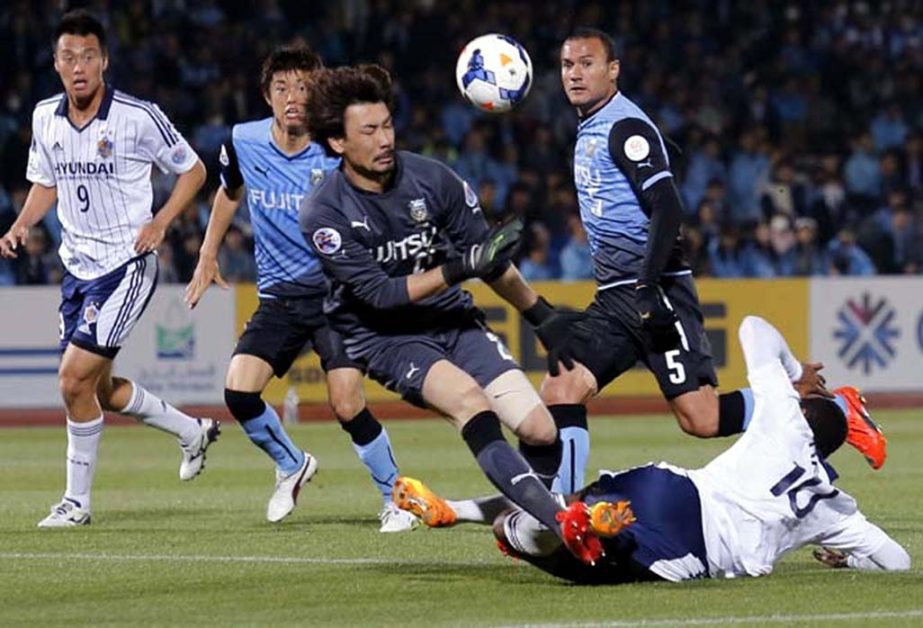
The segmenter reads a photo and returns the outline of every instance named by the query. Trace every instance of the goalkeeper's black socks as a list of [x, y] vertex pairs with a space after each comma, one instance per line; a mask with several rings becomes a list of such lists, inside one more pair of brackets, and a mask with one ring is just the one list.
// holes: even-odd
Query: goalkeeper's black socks
[[541, 479], [546, 488], [551, 489], [562, 461], [562, 443], [560, 435], [556, 435], [555, 441], [547, 445], [531, 445], [519, 440], [519, 451], [529, 465]]
[[528, 512], [557, 534], [560, 528], [555, 517], [561, 507], [545, 486], [540, 478], [529, 466], [520, 454], [515, 451], [504, 438], [501, 429], [499, 419], [493, 411], [486, 410], [480, 413], [468, 421], [462, 430], [462, 435], [486, 476], [508, 499]]

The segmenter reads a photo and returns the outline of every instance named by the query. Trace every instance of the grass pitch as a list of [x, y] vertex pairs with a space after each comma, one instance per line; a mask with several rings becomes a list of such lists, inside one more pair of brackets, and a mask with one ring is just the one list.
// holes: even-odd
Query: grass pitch
[[[270, 463], [233, 424], [226, 424], [203, 475], [186, 485], [178, 481], [179, 450], [168, 436], [145, 428], [108, 428], [103, 436], [94, 494], [92, 527], [66, 530], [39, 530], [34, 526], [63, 492], [64, 428], [7, 429], [0, 432], [0, 625], [94, 624], [279, 625], [642, 625], [863, 625], [873, 622], [891, 626], [923, 624], [923, 572], [918, 565], [908, 574], [874, 574], [829, 570], [814, 562], [807, 548], [789, 555], [768, 578], [583, 588], [558, 581], [529, 566], [506, 559], [495, 548], [488, 528], [471, 526], [386, 535], [377, 533], [378, 496], [341, 430], [333, 423], [293, 427], [293, 438], [318, 456], [321, 471], [302, 493], [300, 506], [283, 524], [269, 525], [263, 517], [274, 478]], [[855, 451], [845, 446], [832, 460], [841, 475], [838, 484], [857, 498], [864, 513], [903, 544], [919, 566], [923, 552], [923, 463], [923, 411], [894, 411], [876, 413], [890, 440], [890, 456], [882, 471], [873, 473]], [[729, 440], [701, 441], [682, 435], [671, 417], [640, 417], [619, 420], [591, 419], [593, 446], [591, 467], [618, 468], [660, 459], [686, 466], [699, 466], [730, 444]], [[447, 425], [435, 420], [386, 423], [403, 473], [424, 479], [437, 491], [452, 498], [492, 492], [458, 435]]]

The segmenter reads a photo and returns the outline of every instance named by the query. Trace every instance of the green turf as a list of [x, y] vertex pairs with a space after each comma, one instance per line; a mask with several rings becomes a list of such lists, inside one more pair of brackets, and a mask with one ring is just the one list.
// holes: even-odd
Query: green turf
[[[318, 456], [321, 468], [292, 517], [280, 525], [270, 525], [262, 518], [273, 478], [269, 463], [232, 423], [209, 455], [206, 473], [186, 485], [177, 480], [178, 450], [168, 437], [144, 428], [111, 428], [104, 433], [96, 479], [93, 526], [68, 530], [37, 530], [35, 524], [63, 491], [64, 429], [3, 430], [0, 434], [0, 625], [113, 623], [244, 625], [267, 624], [346, 625], [598, 624], [647, 620], [657, 625], [732, 624], [755, 618], [752, 623], [793, 624], [906, 625], [923, 622], [923, 573], [873, 574], [828, 570], [813, 562], [807, 549], [792, 553], [769, 578], [582, 589], [562, 582], [497, 553], [487, 529], [473, 526], [390, 535], [377, 533], [378, 497], [343, 434], [333, 423], [294, 427], [293, 436]], [[859, 499], [861, 508], [918, 558], [923, 551], [921, 481], [923, 477], [923, 412], [878, 412], [891, 441], [889, 461], [881, 472], [871, 472], [855, 451], [845, 448], [834, 457], [843, 487]], [[387, 423], [403, 472], [421, 478], [447, 496], [465, 496], [490, 491], [465, 446], [449, 426], [436, 421], [402, 421]], [[730, 441], [699, 441], [681, 434], [672, 419], [662, 417], [593, 421], [593, 467], [617, 467], [664, 459], [685, 466], [701, 465]]]

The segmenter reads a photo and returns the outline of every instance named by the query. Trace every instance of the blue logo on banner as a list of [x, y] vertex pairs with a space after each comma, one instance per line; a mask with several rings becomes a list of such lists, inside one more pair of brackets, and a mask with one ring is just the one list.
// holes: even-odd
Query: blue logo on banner
[[895, 355], [896, 351], [895, 341], [901, 334], [895, 322], [896, 309], [883, 298], [874, 301], [869, 293], [865, 291], [859, 300], [849, 298], [837, 314], [837, 325], [833, 334], [840, 344], [838, 355], [850, 369], [861, 367], [863, 375], [868, 375], [876, 368], [885, 368]]

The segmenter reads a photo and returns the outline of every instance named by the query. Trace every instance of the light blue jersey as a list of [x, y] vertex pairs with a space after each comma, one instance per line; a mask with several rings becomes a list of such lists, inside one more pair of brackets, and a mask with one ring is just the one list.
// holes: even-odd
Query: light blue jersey
[[[643, 193], [659, 181], [672, 177], [666, 146], [655, 125], [641, 109], [621, 93], [617, 93], [607, 104], [579, 123], [574, 158], [574, 177], [582, 220], [587, 232], [593, 258], [595, 275], [600, 288], [629, 282], [637, 278], [645, 255], [650, 228], [650, 211], [642, 200]], [[664, 274], [675, 274], [679, 271], [688, 272], [678, 248], [667, 264]]]
[[222, 186], [229, 191], [245, 186], [255, 244], [255, 255], [258, 272], [258, 288], [260, 297], [322, 295], [326, 293], [326, 284], [320, 264], [311, 248], [306, 243], [298, 225], [298, 213], [303, 201], [330, 171], [338, 167], [341, 160], [327, 156], [321, 146], [313, 142], [296, 155], [286, 155], [275, 143], [271, 134], [272, 117], [261, 120], [238, 124], [233, 127], [231, 140], [223, 145], [220, 157]]

